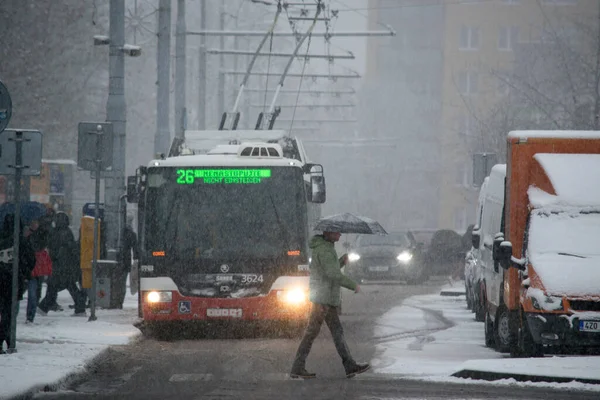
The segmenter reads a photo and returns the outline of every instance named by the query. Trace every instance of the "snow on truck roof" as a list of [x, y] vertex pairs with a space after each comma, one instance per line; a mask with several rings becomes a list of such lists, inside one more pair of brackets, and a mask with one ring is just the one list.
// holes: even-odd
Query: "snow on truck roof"
[[511, 138], [517, 138], [521, 139], [532, 138], [554, 138], [567, 139], [571, 138], [588, 139], [600, 139], [600, 131], [593, 131], [573, 130], [569, 131], [565, 130], [546, 130], [542, 131], [528, 130], [522, 130], [520, 131], [513, 131], [509, 132], [508, 137]]
[[554, 206], [558, 205], [579, 207], [600, 206], [600, 169], [600, 154], [569, 154], [547, 153], [538, 153], [534, 157], [541, 165], [553, 186], [556, 195], [549, 194], [536, 187], [530, 187], [528, 193], [531, 204], [535, 207]]

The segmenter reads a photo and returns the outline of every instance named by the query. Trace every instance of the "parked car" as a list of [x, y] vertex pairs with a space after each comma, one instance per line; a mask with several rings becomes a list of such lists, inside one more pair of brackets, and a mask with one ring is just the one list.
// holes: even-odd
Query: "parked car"
[[417, 284], [426, 281], [429, 275], [422, 257], [422, 247], [417, 242], [411, 232], [395, 232], [384, 236], [376, 235], [363, 235], [359, 236], [349, 252], [349, 263], [346, 269], [346, 273], [358, 281], [369, 280], [404, 280], [409, 284]]

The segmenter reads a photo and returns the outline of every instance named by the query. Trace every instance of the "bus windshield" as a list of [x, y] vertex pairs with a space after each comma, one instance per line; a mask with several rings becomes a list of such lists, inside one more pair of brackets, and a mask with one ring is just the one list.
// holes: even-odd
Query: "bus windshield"
[[145, 250], [151, 253], [162, 252], [171, 259], [228, 259], [251, 258], [276, 258], [305, 251], [307, 236], [306, 198], [302, 171], [298, 168], [282, 167], [240, 168], [218, 167], [156, 167], [149, 170], [146, 208], [145, 239]]

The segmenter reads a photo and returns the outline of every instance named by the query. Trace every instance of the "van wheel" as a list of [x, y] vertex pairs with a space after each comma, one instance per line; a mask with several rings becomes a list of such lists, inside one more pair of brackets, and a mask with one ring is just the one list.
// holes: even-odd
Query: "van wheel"
[[467, 309], [472, 311], [474, 309], [474, 305], [472, 291], [469, 286], [465, 284], [466, 301], [467, 305]]
[[485, 320], [484, 324], [485, 340], [485, 346], [489, 348], [495, 348], [494, 325], [492, 321], [492, 319], [489, 313], [486, 308], [485, 313]]
[[474, 301], [474, 305], [473, 305], [475, 316], [475, 320], [479, 322], [485, 322], [485, 317], [487, 302], [484, 289], [483, 284], [480, 284], [479, 289], [480, 294], [478, 300]]
[[504, 353], [510, 352], [512, 348], [516, 346], [516, 341], [514, 335], [510, 329], [510, 315], [508, 310], [504, 305], [498, 309], [496, 316], [496, 320], [494, 325], [495, 339], [496, 347], [497, 351]]

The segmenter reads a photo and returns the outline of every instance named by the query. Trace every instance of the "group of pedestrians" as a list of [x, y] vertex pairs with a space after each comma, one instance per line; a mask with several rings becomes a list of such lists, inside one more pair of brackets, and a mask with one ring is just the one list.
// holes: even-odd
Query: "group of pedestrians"
[[[17, 301], [23, 300], [23, 295], [27, 291], [26, 323], [33, 323], [37, 313], [45, 315], [51, 310], [63, 311], [57, 302], [57, 293], [67, 288], [75, 303], [75, 316], [86, 316], [85, 303], [87, 295], [81, 286], [81, 275], [79, 263], [79, 249], [69, 225], [69, 216], [63, 212], [55, 213], [50, 208], [45, 216], [31, 222], [27, 228], [21, 223], [19, 246], [18, 286]], [[14, 230], [15, 218], [12, 213], [5, 216], [0, 234], [0, 353], [4, 343], [10, 348], [10, 326], [12, 314], [12, 267], [14, 255]], [[42, 284], [45, 280], [47, 284], [46, 296], [41, 300]]]

